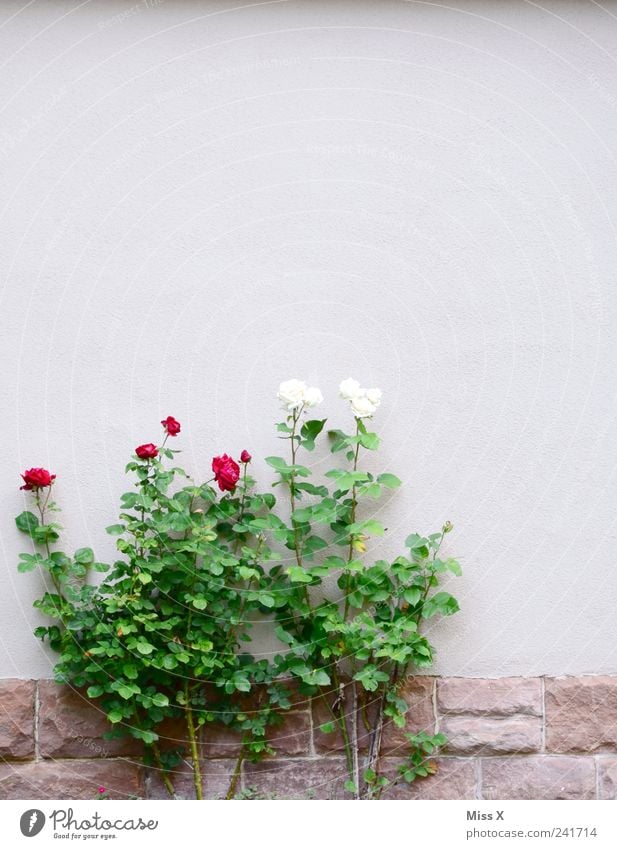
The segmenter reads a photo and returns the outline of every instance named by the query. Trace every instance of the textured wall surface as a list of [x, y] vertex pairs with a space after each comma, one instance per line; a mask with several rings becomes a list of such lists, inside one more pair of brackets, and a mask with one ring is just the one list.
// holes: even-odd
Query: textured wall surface
[[[183, 422], [183, 464], [205, 477], [212, 454], [250, 448], [256, 472], [271, 480], [262, 458], [279, 450], [271, 423], [279, 418], [274, 391], [282, 378], [300, 376], [322, 387], [331, 421], [350, 423], [335, 387], [348, 374], [385, 391], [375, 422], [385, 441], [377, 466], [400, 474], [406, 486], [376, 511], [390, 526], [386, 549], [393, 552], [411, 530], [431, 531], [450, 518], [456, 529], [447, 541], [466, 569], [456, 588], [463, 612], [435, 630], [440, 674], [494, 676], [617, 672], [615, 536], [615, 366], [615, 250], [617, 96], [614, 88], [617, 3], [474, 1], [446, 4], [357, 0], [288, 0], [254, 3], [166, 0], [6, 3], [0, 5], [0, 175], [1, 374], [3, 449], [0, 461], [0, 677], [46, 678], [51, 662], [31, 635], [39, 576], [15, 574], [16, 553], [23, 547], [11, 520], [22, 508], [18, 474], [25, 466], [44, 464], [55, 472], [69, 546], [92, 545], [100, 558], [114, 556], [113, 542], [101, 530], [114, 521], [129, 449], [159, 436], [159, 419], [171, 413]], [[323, 454], [310, 459], [317, 470], [327, 468]]]
[[[395, 799], [617, 799], [617, 677], [606, 676], [474, 679], [420, 677], [406, 681], [400, 693], [408, 703], [406, 731], [445, 732], [449, 742], [436, 759], [436, 774], [408, 785], [397, 780], [405, 749], [403, 731], [385, 723], [379, 771], [393, 781], [383, 798]], [[103, 736], [108, 726], [99, 708], [77, 691], [46, 681], [7, 679], [0, 683], [0, 698], [9, 711], [0, 714], [0, 799], [48, 798], [61, 799], [95, 799], [101, 784], [112, 798], [171, 798], [157, 769], [144, 769], [139, 742], [130, 738], [108, 740]], [[235, 794], [255, 794], [265, 798], [322, 799], [349, 798], [343, 786], [347, 777], [342, 739], [336, 734], [323, 734], [318, 726], [331, 716], [321, 697], [308, 700], [298, 695], [283, 722], [268, 733], [275, 754], [255, 764], [242, 762]], [[216, 725], [205, 724], [198, 743], [205, 798], [225, 798], [241, 751], [240, 738]], [[190, 759], [184, 759], [170, 774], [178, 798], [195, 798]], [[187, 753], [186, 726], [179, 721], [161, 731], [160, 750], [181, 748]], [[365, 756], [367, 737], [358, 731], [360, 764]], [[258, 700], [252, 693], [246, 710], [258, 710]]]

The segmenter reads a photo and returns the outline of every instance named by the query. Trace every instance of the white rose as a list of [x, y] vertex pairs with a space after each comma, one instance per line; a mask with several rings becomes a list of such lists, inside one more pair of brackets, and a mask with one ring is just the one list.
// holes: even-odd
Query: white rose
[[377, 388], [367, 389], [365, 394], [369, 401], [376, 406], [380, 404], [382, 396], [382, 391]]
[[323, 396], [319, 388], [315, 387], [309, 387], [304, 394], [304, 402], [307, 407], [313, 407], [319, 404], [323, 401]]
[[343, 399], [351, 401], [354, 398], [362, 394], [362, 390], [359, 383], [351, 377], [340, 382], [339, 389], [340, 395]]
[[280, 384], [277, 396], [282, 403], [283, 407], [290, 412], [302, 406], [305, 401], [305, 394], [307, 390], [306, 384], [302, 381], [295, 379], [291, 379]]
[[353, 413], [356, 418], [363, 418], [372, 416], [376, 411], [378, 405], [373, 403], [367, 396], [365, 393], [351, 399], [351, 408]]

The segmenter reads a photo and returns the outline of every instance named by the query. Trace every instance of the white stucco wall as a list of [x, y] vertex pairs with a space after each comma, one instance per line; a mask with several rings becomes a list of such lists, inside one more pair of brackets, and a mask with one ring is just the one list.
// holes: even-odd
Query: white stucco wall
[[617, 671], [615, 484], [616, 248], [617, 4], [610, 2], [391, 2], [384, 0], [286, 0], [252, 3], [176, 0], [67, 2], [0, 3], [1, 173], [2, 379], [0, 676], [50, 675], [50, 662], [31, 633], [38, 576], [16, 574], [16, 555], [24, 546], [12, 519], [24, 506], [17, 473], [40, 463], [56, 472], [69, 545], [93, 545], [100, 556], [113, 557], [113, 542], [101, 530], [115, 519], [126, 457], [135, 444], [159, 438], [159, 419], [170, 412], [183, 422], [184, 464], [206, 474], [212, 454], [250, 448], [258, 474], [270, 477], [260, 457], [280, 450], [271, 423], [279, 418], [275, 391], [280, 380], [297, 375], [318, 384], [326, 396], [324, 412], [339, 421], [347, 414], [335, 387], [348, 374], [385, 391], [376, 424], [385, 439], [381, 465], [406, 480], [384, 511], [394, 542], [413, 530], [432, 531], [449, 518], [457, 527], [449, 542], [466, 567], [456, 589], [463, 611], [437, 632], [438, 671], [459, 676]]

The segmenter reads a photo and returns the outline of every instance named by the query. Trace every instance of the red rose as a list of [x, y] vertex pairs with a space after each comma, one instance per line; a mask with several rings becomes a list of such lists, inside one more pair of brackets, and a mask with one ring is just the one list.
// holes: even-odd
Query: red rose
[[241, 452], [240, 459], [240, 461], [245, 464], [250, 462], [252, 458], [251, 454], [245, 449]]
[[233, 491], [239, 478], [240, 472], [238, 464], [230, 457], [226, 453], [221, 456], [213, 458], [212, 463], [212, 470], [214, 473], [216, 481], [221, 491]]
[[181, 428], [181, 424], [172, 416], [168, 416], [166, 419], [161, 421], [162, 425], [169, 436], [176, 436], [180, 432]]
[[152, 443], [148, 443], [138, 446], [135, 450], [135, 452], [138, 457], [142, 459], [151, 459], [155, 458], [158, 454], [158, 450], [156, 446]]
[[49, 471], [43, 468], [36, 467], [25, 471], [21, 476], [24, 481], [24, 485], [19, 488], [23, 490], [35, 490], [51, 486], [57, 475], [51, 475]]

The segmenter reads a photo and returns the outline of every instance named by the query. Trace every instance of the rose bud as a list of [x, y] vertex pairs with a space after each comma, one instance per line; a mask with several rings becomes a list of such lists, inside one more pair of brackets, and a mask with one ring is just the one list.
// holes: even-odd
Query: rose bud
[[221, 491], [233, 491], [239, 478], [240, 472], [238, 464], [227, 454], [219, 456], [212, 459], [212, 470], [215, 476], [215, 479]]
[[252, 457], [250, 453], [245, 449], [241, 452], [240, 459], [240, 461], [245, 464], [251, 462]]
[[56, 475], [51, 475], [49, 471], [40, 467], [34, 467], [24, 472], [21, 476], [24, 482], [20, 489], [29, 491], [48, 487], [52, 484], [56, 477]]
[[158, 450], [156, 446], [152, 443], [149, 443], [138, 446], [135, 450], [136, 455], [141, 459], [151, 459], [155, 458], [158, 454]]
[[168, 416], [166, 419], [161, 421], [161, 423], [166, 432], [170, 436], [176, 436], [180, 432], [181, 428], [181, 424], [172, 416]]

